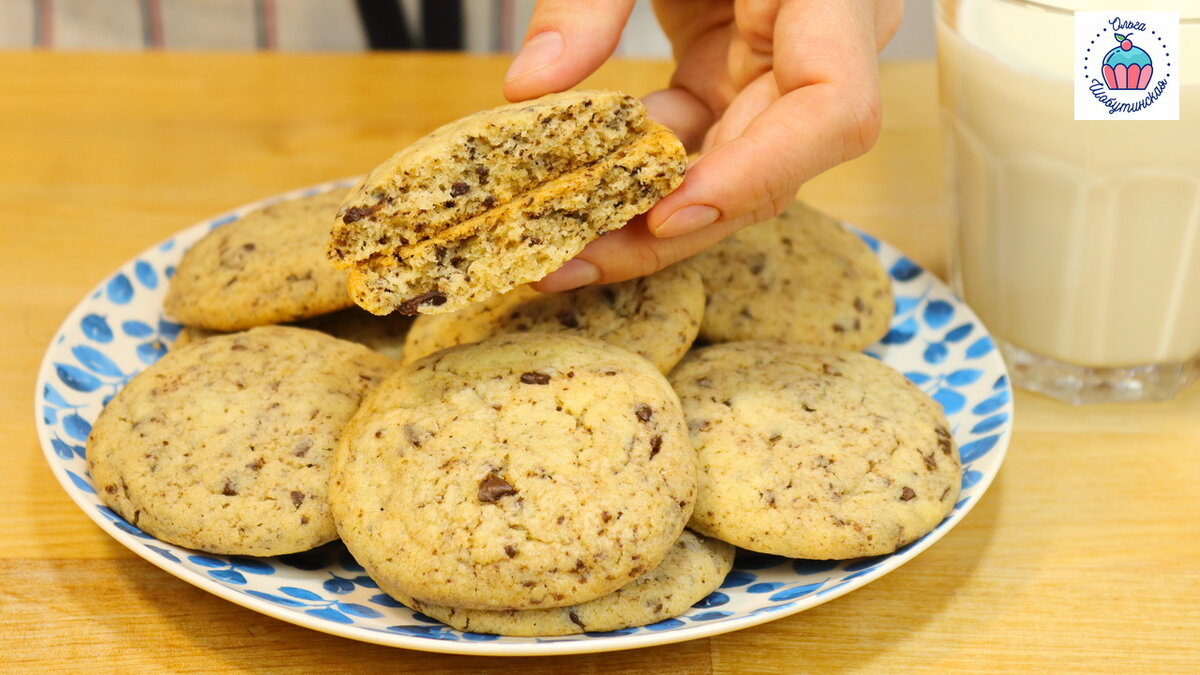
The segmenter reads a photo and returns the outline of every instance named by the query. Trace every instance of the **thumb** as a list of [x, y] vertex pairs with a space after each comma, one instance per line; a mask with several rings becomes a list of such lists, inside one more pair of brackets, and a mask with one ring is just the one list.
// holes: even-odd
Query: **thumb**
[[504, 94], [510, 101], [520, 101], [571, 88], [595, 71], [614, 51], [636, 0], [538, 0], [530, 22], [524, 44], [505, 77]]

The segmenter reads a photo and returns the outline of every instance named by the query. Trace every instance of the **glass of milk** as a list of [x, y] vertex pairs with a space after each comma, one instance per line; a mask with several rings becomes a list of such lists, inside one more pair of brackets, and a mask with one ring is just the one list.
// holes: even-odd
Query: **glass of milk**
[[[1168, 399], [1200, 374], [1200, 0], [938, 0], [938, 57], [942, 110], [950, 148], [950, 169], [956, 206], [950, 274], [958, 292], [980, 316], [1003, 349], [1016, 385], [1074, 403]], [[1121, 86], [1137, 86], [1132, 48], [1114, 34], [1141, 45], [1157, 60], [1160, 77], [1170, 59], [1180, 96], [1178, 121], [1075, 120], [1076, 47], [1075, 10], [1179, 12], [1179, 44], [1170, 49], [1148, 30], [1116, 27], [1097, 36], [1087, 61], [1097, 79]], [[1120, 65], [1121, 82], [1100, 70], [1108, 63]]]

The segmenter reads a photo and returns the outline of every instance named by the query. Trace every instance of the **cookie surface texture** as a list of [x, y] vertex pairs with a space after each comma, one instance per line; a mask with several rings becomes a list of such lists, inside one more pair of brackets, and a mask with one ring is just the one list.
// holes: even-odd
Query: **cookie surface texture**
[[603, 343], [567, 335], [513, 334], [446, 350], [401, 368], [364, 403], [339, 444], [330, 488], [334, 517], [345, 544], [374, 580], [420, 602], [476, 609], [533, 609], [577, 604], [608, 594], [656, 566], [679, 536], [695, 502], [696, 465], [677, 398], [663, 376], [642, 358]]
[[420, 603], [397, 593], [396, 598], [412, 608], [462, 631], [515, 636], [554, 636], [613, 630], [650, 624], [681, 614], [721, 585], [733, 564], [735, 549], [731, 545], [684, 530], [664, 560], [651, 571], [610, 594], [582, 604], [552, 609], [517, 610], [468, 610]]
[[369, 173], [346, 197], [330, 234], [329, 256], [333, 264], [350, 269], [349, 287], [356, 303], [375, 314], [451, 312], [545, 276], [579, 253], [587, 243], [645, 211], [680, 183], [687, 159], [681, 143], [668, 129], [648, 119], [640, 101], [616, 91], [580, 91], [560, 93], [487, 111], [447, 124], [401, 151]]
[[327, 486], [335, 444], [366, 392], [397, 367], [396, 363], [363, 347], [307, 330], [283, 327], [265, 327], [230, 335], [212, 337], [169, 353], [130, 381], [103, 410], [88, 439], [87, 459], [100, 498], [129, 522], [164, 541], [214, 553], [263, 556], [304, 551], [337, 538], [329, 511]]
[[699, 336], [710, 342], [762, 339], [779, 339], [855, 351], [863, 349], [886, 334], [892, 313], [893, 301], [889, 276], [865, 242], [833, 219], [797, 201], [778, 217], [748, 227], [687, 261], [703, 277], [709, 299]]
[[329, 229], [345, 191], [344, 189], [281, 202], [250, 213], [209, 233], [184, 254], [171, 281], [164, 307], [168, 315], [182, 323], [218, 331], [233, 331], [259, 326], [286, 322], [330, 312], [352, 305], [347, 289], [347, 273], [329, 264], [324, 254]]
[[614, 284], [586, 287], [556, 294], [540, 294], [525, 286], [453, 313], [417, 317], [405, 343], [405, 360], [409, 362], [454, 345], [474, 342], [499, 334], [517, 332], [563, 332], [596, 339], [636, 353], [650, 361], [662, 372], [668, 372], [683, 356], [694, 341], [703, 315], [705, 298], [703, 285], [698, 274], [686, 266], [676, 265], [649, 276]]
[[690, 353], [670, 375], [681, 398], [701, 467], [697, 505], [689, 527], [747, 549], [797, 558], [840, 559], [889, 553], [931, 531], [953, 509], [961, 484], [961, 465], [942, 408], [898, 372], [868, 356], [853, 352], [836, 352], [794, 343], [759, 341], [715, 345]]

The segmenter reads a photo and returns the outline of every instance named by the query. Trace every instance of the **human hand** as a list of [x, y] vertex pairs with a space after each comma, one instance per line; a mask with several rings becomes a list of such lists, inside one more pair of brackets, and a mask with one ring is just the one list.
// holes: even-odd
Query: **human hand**
[[[561, 291], [593, 283], [610, 283], [648, 274], [694, 254], [743, 227], [780, 213], [802, 184], [822, 171], [867, 152], [879, 135], [881, 112], [876, 55], [899, 26], [903, 0], [655, 0], [655, 11], [673, 46], [677, 67], [668, 88], [644, 97], [650, 116], [674, 130], [690, 152], [700, 151], [680, 187], [626, 226], [592, 241], [579, 256], [534, 285], [543, 292]], [[524, 46], [507, 74], [503, 92], [513, 102], [573, 88], [612, 55], [635, 0], [538, 0]]]

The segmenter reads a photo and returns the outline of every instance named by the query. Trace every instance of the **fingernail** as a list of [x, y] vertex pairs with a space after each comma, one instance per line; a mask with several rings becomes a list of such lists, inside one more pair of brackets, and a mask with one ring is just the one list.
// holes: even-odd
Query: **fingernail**
[[658, 237], [674, 237], [690, 233], [710, 225], [717, 221], [720, 216], [720, 211], [713, 207], [705, 205], [691, 205], [678, 210], [670, 216], [654, 230], [653, 234]]
[[600, 278], [600, 270], [593, 264], [585, 260], [577, 258], [568, 261], [560, 268], [548, 275], [536, 284], [537, 290], [544, 292], [556, 292], [569, 290], [593, 283]]
[[512, 81], [539, 69], [552, 65], [560, 58], [564, 49], [564, 40], [562, 34], [554, 30], [549, 30], [536, 34], [525, 44], [507, 72], [505, 81]]

